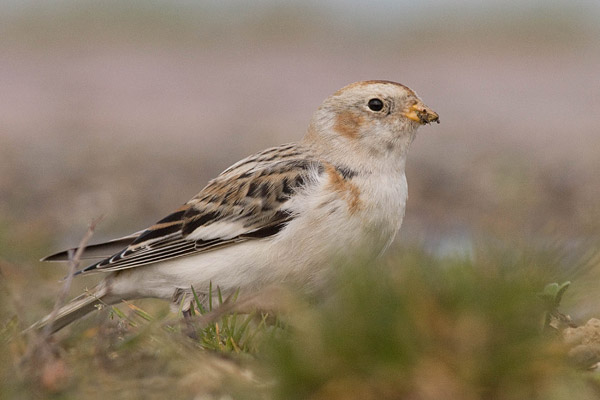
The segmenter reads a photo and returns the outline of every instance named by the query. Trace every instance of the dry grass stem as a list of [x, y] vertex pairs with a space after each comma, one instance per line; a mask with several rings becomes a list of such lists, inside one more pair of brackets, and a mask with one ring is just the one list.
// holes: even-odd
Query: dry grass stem
[[69, 270], [61, 290], [57, 298], [53, 309], [49, 317], [48, 321], [41, 334], [41, 341], [46, 342], [52, 331], [52, 326], [60, 308], [64, 305], [66, 297], [69, 292], [75, 272], [76, 272], [80, 264], [81, 257], [94, 233], [97, 224], [104, 218], [101, 216], [92, 220], [86, 232], [82, 238], [75, 252], [71, 248], [68, 252], [69, 256]]

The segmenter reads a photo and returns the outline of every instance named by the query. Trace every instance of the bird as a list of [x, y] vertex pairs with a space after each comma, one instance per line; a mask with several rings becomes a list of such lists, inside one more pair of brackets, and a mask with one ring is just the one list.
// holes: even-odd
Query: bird
[[[205, 288], [215, 284], [226, 295], [239, 291], [252, 293], [271, 284], [288, 283], [305, 287], [316, 287], [324, 282], [334, 260], [350, 260], [360, 251], [376, 257], [391, 244], [402, 223], [408, 194], [405, 167], [407, 153], [420, 126], [439, 121], [439, 115], [428, 107], [412, 89], [398, 83], [381, 79], [351, 83], [326, 98], [313, 115], [302, 140], [266, 149], [235, 163], [213, 179], [192, 199], [148, 228], [127, 236], [86, 247], [81, 259], [100, 259], [78, 271], [75, 275], [101, 274], [105, 277], [94, 287], [31, 327], [40, 329], [46, 326], [53, 333], [101, 306], [139, 298], [157, 298], [169, 300], [187, 315], [196, 295], [205, 301], [210, 294]], [[45, 257], [40, 261], [68, 261], [71, 249]]]

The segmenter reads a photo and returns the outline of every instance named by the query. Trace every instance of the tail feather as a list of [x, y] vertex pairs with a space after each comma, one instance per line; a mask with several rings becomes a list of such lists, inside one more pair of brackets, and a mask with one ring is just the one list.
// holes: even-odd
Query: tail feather
[[51, 328], [50, 332], [54, 333], [78, 319], [95, 310], [98, 305], [105, 304], [102, 298], [106, 296], [106, 288], [100, 287], [89, 293], [85, 293], [75, 298], [59, 310], [51, 322], [51, 314], [47, 316], [35, 323], [26, 330], [33, 330], [40, 331], [45, 328], [48, 324], [51, 324]]

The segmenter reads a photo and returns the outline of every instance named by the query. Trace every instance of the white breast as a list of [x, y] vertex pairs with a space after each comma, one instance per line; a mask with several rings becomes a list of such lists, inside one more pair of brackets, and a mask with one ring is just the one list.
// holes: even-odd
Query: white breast
[[[274, 254], [282, 250], [281, 256], [290, 262], [290, 272], [305, 268], [319, 268], [323, 265], [331, 265], [336, 258], [352, 257], [357, 252], [379, 254], [392, 242], [402, 222], [407, 198], [407, 183], [404, 173], [397, 173], [380, 175], [358, 174], [350, 181], [357, 190], [352, 193], [342, 193], [331, 189], [324, 176], [320, 185], [316, 185], [314, 190], [296, 198], [292, 204], [298, 215], [273, 243]], [[352, 196], [358, 192], [358, 203]]]
[[407, 184], [406, 178], [404, 172], [400, 175], [380, 175], [369, 179], [367, 178], [360, 182], [360, 187], [364, 188], [363, 195], [366, 206], [362, 217], [365, 229], [371, 232], [380, 242], [383, 250], [391, 244], [401, 225], [404, 216], [406, 203], [408, 195]]

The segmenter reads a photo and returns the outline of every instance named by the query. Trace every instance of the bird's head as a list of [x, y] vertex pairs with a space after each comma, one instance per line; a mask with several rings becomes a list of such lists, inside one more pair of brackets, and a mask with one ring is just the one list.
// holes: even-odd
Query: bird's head
[[314, 115], [306, 138], [327, 143], [331, 146], [346, 148], [357, 151], [366, 150], [371, 157], [384, 153], [405, 153], [413, 139], [417, 128], [421, 125], [439, 121], [438, 114], [425, 105], [415, 92], [403, 85], [388, 81], [364, 81], [351, 84], [341, 89], [326, 99]]

